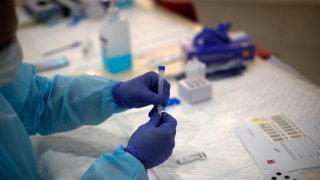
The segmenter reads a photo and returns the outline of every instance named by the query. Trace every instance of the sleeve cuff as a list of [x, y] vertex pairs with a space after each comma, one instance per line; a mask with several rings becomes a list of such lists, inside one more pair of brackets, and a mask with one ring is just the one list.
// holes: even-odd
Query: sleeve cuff
[[112, 153], [106, 153], [102, 155], [95, 161], [81, 178], [82, 179], [132, 179], [147, 180], [148, 178], [147, 172], [144, 167], [142, 163], [132, 155], [123, 149], [122, 145], [119, 145], [116, 150]]
[[118, 86], [123, 82], [112, 80], [111, 81], [112, 85], [111, 92], [113, 102], [118, 109], [122, 109], [120, 110], [123, 111], [129, 109], [128, 107], [122, 105], [117, 98], [118, 94]]

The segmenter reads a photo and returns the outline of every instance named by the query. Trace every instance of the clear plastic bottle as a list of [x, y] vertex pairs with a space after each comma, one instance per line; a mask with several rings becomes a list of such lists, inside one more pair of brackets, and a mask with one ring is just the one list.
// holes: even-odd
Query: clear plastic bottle
[[192, 60], [189, 60], [185, 66], [185, 68], [186, 78], [190, 79], [191, 78], [205, 78], [206, 76], [206, 67], [204, 63], [200, 62], [197, 58], [193, 58]]
[[129, 26], [127, 21], [120, 19], [119, 13], [119, 9], [116, 7], [114, 1], [107, 13], [106, 20], [100, 32], [100, 39], [101, 43], [102, 57], [105, 69], [111, 73], [118, 73], [132, 68], [132, 58], [130, 44]]

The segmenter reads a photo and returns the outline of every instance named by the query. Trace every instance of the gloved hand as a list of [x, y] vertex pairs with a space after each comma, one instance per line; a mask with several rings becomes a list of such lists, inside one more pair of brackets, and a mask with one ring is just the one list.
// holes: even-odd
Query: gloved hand
[[193, 41], [193, 45], [198, 48], [203, 49], [201, 48], [206, 48], [219, 45], [225, 45], [230, 43], [232, 41], [231, 40], [228, 35], [228, 32], [231, 28], [231, 24], [230, 22], [228, 23], [221, 23], [214, 29], [205, 27], [201, 32], [196, 35]]
[[116, 83], [113, 87], [112, 92], [116, 103], [121, 106], [129, 108], [139, 108], [153, 104], [154, 105], [163, 104], [161, 105], [165, 106], [169, 98], [170, 94], [170, 86], [169, 82], [165, 80], [164, 83], [163, 94], [163, 98], [161, 102], [160, 96], [156, 93], [158, 93], [158, 83], [159, 75], [154, 72], [149, 72], [128, 81]]
[[172, 153], [173, 149], [175, 145], [175, 138], [177, 121], [171, 116], [167, 113], [163, 112], [160, 119], [159, 113], [154, 113], [149, 121], [145, 124], [140, 126], [133, 134], [130, 138], [127, 147], [124, 149], [129, 152], [143, 163], [146, 169], [152, 168], [162, 163], [169, 158]]

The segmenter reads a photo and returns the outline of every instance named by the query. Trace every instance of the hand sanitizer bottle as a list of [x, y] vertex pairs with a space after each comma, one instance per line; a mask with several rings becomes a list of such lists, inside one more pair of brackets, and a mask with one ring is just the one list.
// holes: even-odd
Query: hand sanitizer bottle
[[131, 69], [132, 65], [132, 57], [130, 47], [130, 43], [129, 26], [127, 21], [121, 20], [119, 14], [119, 10], [116, 6], [114, 1], [112, 1], [112, 4], [107, 13], [107, 18], [100, 32], [100, 36], [102, 53], [102, 57], [105, 69], [111, 73], [118, 73], [127, 70]]

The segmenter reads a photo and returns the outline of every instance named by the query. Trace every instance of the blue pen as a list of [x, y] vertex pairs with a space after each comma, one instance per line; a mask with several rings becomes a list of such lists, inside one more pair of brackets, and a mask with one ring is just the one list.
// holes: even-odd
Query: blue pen
[[158, 82], [158, 93], [160, 97], [161, 101], [161, 102], [157, 107], [158, 112], [161, 117], [162, 108], [163, 109], [162, 105], [163, 97], [163, 90], [164, 80], [164, 76], [165, 66], [158, 66], [159, 79]]

